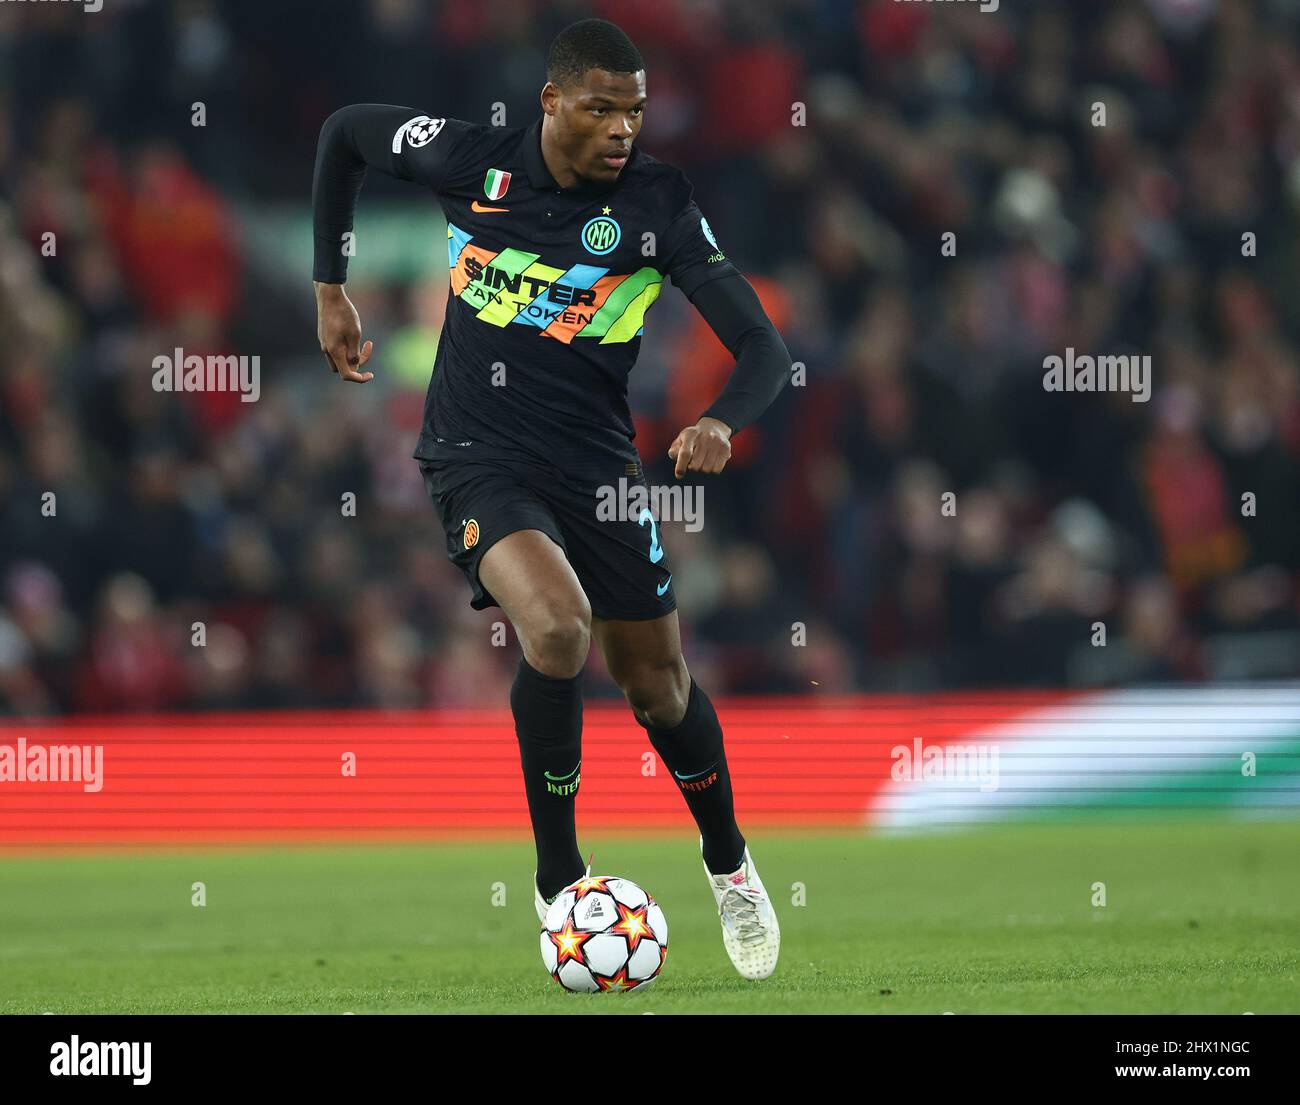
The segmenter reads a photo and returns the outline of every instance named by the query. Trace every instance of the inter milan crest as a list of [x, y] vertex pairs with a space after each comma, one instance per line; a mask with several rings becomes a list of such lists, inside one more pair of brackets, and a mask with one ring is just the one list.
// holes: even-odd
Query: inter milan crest
[[602, 215], [589, 220], [583, 228], [581, 236], [583, 244], [589, 252], [599, 255], [607, 254], [617, 246], [621, 237], [621, 230], [618, 223], [613, 219]]

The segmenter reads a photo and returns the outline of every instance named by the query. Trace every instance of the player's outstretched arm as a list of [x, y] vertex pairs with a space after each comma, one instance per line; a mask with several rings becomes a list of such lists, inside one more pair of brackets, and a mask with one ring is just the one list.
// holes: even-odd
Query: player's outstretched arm
[[465, 126], [457, 120], [434, 119], [408, 107], [361, 103], [337, 110], [324, 122], [318, 141], [313, 180], [314, 280], [318, 318], [318, 341], [332, 370], [349, 381], [368, 382], [374, 373], [357, 371], [369, 360], [374, 343], [362, 343], [360, 318], [344, 290], [349, 257], [356, 251], [351, 247], [355, 206], [368, 167], [392, 176], [438, 188], [446, 171], [448, 153]]
[[731, 456], [730, 438], [758, 418], [767, 409], [790, 377], [791, 359], [784, 342], [764, 310], [752, 286], [740, 273], [730, 273], [699, 286], [691, 297], [692, 303], [736, 360], [736, 365], [720, 397], [704, 413], [696, 425], [681, 430], [667, 452], [675, 462], [675, 476], [680, 479], [687, 471], [720, 472]]

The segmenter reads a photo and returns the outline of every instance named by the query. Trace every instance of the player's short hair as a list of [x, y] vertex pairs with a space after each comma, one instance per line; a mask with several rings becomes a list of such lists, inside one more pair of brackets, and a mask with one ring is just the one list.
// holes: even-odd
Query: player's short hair
[[576, 22], [563, 29], [552, 42], [547, 57], [547, 79], [559, 87], [571, 87], [582, 82], [588, 69], [597, 69], [618, 73], [634, 73], [645, 68], [641, 55], [626, 33], [613, 22], [592, 18]]

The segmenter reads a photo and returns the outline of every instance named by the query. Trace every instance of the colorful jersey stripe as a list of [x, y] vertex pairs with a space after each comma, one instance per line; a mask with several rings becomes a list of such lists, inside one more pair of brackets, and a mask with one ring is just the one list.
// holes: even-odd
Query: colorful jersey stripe
[[643, 335], [645, 314], [662, 290], [663, 274], [649, 265], [631, 273], [612, 275], [599, 266], [577, 265], [564, 269], [542, 263], [538, 254], [510, 248], [496, 252], [471, 243], [473, 235], [448, 223], [448, 257], [452, 294], [474, 309], [479, 320], [500, 327], [515, 323], [534, 326], [544, 335], [568, 344], [576, 338], [596, 339], [601, 344], [629, 342]]
[[[557, 315], [570, 307], [568, 298], [562, 300], [552, 297], [552, 289], [548, 287], [530, 303], [528, 308], [513, 321], [530, 324], [544, 331]], [[600, 267], [580, 264], [572, 267], [551, 283], [582, 290], [590, 290], [599, 279], [607, 274], [608, 270]]]

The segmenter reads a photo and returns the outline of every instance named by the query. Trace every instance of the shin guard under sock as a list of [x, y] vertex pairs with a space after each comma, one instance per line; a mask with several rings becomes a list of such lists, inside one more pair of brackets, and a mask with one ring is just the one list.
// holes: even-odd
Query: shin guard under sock
[[735, 819], [732, 789], [723, 744], [723, 733], [711, 701], [692, 677], [686, 712], [680, 723], [671, 729], [662, 729], [642, 723], [655, 750], [669, 770], [701, 832], [705, 866], [713, 874], [728, 874], [736, 870], [743, 860], [745, 843]]
[[558, 678], [539, 673], [522, 656], [510, 696], [520, 750], [524, 782], [537, 851], [537, 883], [543, 897], [551, 898], [585, 871], [576, 839], [575, 804], [580, 778], [582, 714], [581, 674], [570, 678]]

